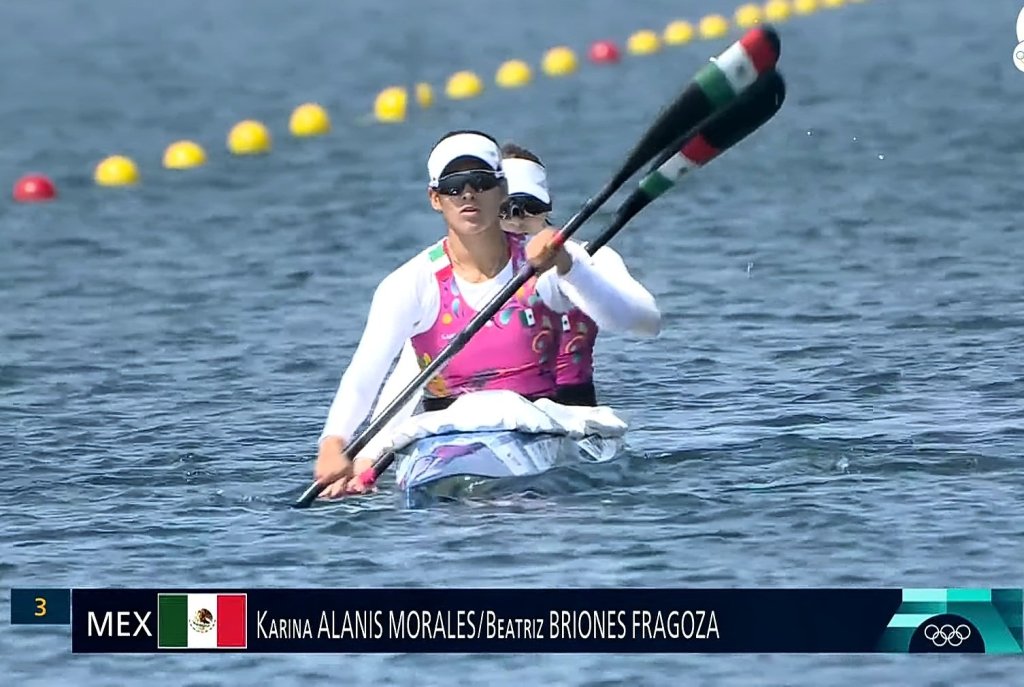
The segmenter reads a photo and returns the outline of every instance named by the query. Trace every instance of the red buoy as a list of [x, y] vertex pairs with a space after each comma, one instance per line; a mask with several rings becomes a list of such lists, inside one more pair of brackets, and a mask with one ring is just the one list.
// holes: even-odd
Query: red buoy
[[589, 51], [589, 56], [590, 60], [596, 63], [614, 63], [620, 61], [620, 51], [612, 41], [602, 40], [592, 44]]
[[16, 202], [43, 202], [53, 200], [56, 196], [56, 189], [52, 181], [44, 175], [38, 174], [28, 174], [19, 179], [14, 185], [13, 192], [13, 197]]

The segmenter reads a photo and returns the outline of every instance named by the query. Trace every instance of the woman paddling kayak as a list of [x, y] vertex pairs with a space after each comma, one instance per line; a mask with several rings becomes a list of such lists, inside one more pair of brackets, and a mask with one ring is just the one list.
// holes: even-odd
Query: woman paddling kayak
[[353, 475], [370, 466], [370, 459], [361, 457], [355, 466], [344, 450], [358, 426], [364, 420], [390, 366], [408, 340], [419, 364], [425, 367], [479, 310], [529, 261], [538, 272], [451, 360], [423, 391], [423, 405], [426, 410], [442, 409], [459, 395], [483, 389], [510, 389], [531, 400], [557, 397], [556, 348], [561, 314], [579, 308], [598, 321], [616, 321], [615, 313], [624, 309], [622, 296], [592, 268], [586, 252], [576, 244], [550, 249], [554, 231], [551, 227], [529, 238], [502, 230], [499, 210], [508, 193], [500, 148], [493, 138], [476, 131], [455, 131], [443, 136], [428, 155], [428, 201], [446, 222], [446, 236], [391, 272], [376, 287], [360, 343], [341, 379], [321, 435], [314, 473], [316, 481], [329, 486], [320, 494], [326, 498], [365, 489]]
[[[510, 232], [535, 236], [550, 226], [549, 215], [553, 208], [545, 168], [539, 157], [527, 149], [512, 143], [507, 143], [501, 148], [509, 192], [501, 211], [503, 229]], [[597, 406], [597, 396], [593, 378], [593, 356], [599, 325], [578, 307], [560, 316], [561, 336], [556, 366], [558, 390], [557, 402], [566, 405]], [[589, 258], [590, 264], [616, 286], [630, 307], [627, 313], [622, 313], [619, 322], [604, 327], [643, 336], [656, 336], [660, 331], [660, 313], [652, 294], [631, 276], [621, 256], [605, 245]]]
[[[656, 336], [660, 331], [660, 313], [654, 298], [629, 272], [620, 256], [606, 245], [587, 259], [617, 293], [620, 308], [615, 308], [613, 320], [597, 323], [578, 308], [561, 314], [557, 323], [559, 339], [556, 367], [557, 394], [554, 400], [564, 405], [597, 406], [597, 397], [593, 379], [593, 350], [599, 328], [641, 336]], [[549, 218], [552, 207], [545, 167], [534, 153], [513, 143], [507, 143], [502, 148], [502, 163], [508, 187], [508, 197], [501, 207], [502, 228], [507, 232], [532, 236], [551, 227]], [[407, 342], [395, 367], [385, 382], [372, 416], [378, 416], [421, 370], [411, 344]], [[421, 396], [415, 395], [367, 445], [360, 455], [372, 459], [378, 456], [395, 428], [415, 413]]]

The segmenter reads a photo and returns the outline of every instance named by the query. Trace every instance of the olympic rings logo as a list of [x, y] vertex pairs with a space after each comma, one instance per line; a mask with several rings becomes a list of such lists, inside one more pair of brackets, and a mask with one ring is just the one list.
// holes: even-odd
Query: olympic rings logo
[[969, 626], [965, 624], [960, 624], [954, 627], [952, 624], [944, 624], [940, 626], [933, 624], [929, 624], [924, 628], [924, 638], [930, 641], [937, 647], [947, 646], [954, 647], [960, 647], [971, 635], [971, 630]]

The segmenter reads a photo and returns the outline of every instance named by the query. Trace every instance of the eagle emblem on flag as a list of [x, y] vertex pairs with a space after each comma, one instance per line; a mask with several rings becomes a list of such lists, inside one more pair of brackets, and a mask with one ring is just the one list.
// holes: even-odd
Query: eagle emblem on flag
[[214, 628], [215, 620], [213, 612], [206, 608], [200, 608], [195, 613], [189, 622], [190, 626], [197, 632], [208, 632]]

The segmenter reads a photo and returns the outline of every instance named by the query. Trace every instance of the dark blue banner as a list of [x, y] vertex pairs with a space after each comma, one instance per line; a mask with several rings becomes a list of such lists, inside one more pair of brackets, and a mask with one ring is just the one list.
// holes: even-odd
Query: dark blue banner
[[240, 651], [269, 652], [391, 653], [395, 652], [638, 653], [654, 652], [809, 653], [937, 652], [1022, 653], [1022, 590], [1014, 589], [644, 589], [271, 589], [177, 590], [153, 589], [74, 589], [71, 604], [72, 648], [74, 652]]
[[11, 625], [66, 625], [70, 623], [70, 613], [71, 593], [69, 589], [40, 588], [23, 588], [12, 590], [11, 599]]

